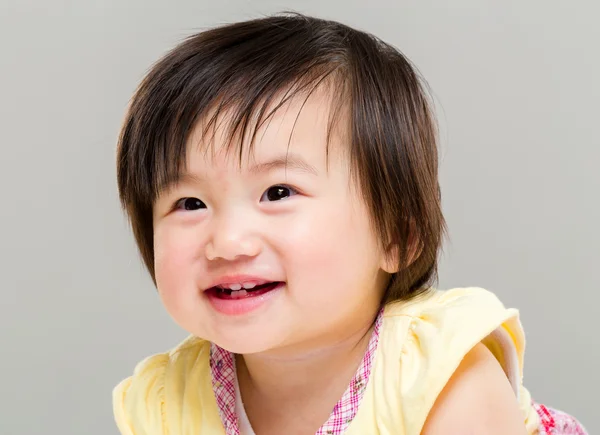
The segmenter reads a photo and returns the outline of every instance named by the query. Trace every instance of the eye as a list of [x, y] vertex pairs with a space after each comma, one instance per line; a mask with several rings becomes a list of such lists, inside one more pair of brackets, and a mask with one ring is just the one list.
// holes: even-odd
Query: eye
[[266, 190], [261, 198], [261, 201], [278, 201], [289, 197], [294, 195], [298, 193], [297, 191], [292, 188], [288, 186], [282, 185], [275, 185]]
[[207, 208], [203, 201], [197, 198], [189, 197], [185, 198], [182, 198], [176, 202], [175, 209], [179, 210], [183, 210], [192, 211]]

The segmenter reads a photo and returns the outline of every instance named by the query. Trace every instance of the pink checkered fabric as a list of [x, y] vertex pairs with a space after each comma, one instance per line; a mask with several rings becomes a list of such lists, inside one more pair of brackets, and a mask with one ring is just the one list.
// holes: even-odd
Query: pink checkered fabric
[[540, 418], [540, 422], [539, 435], [588, 435], [583, 426], [573, 417], [561, 411], [550, 408], [543, 405], [534, 403], [533, 405]]
[[235, 366], [233, 354], [221, 348], [213, 343], [210, 350], [210, 365], [213, 389], [221, 419], [227, 435], [239, 435], [239, 431], [235, 409]]
[[316, 433], [316, 435], [339, 435], [343, 433], [355, 416], [364, 393], [371, 371], [375, 353], [379, 339], [379, 333], [383, 318], [383, 308], [377, 317], [375, 324], [373, 333], [371, 337], [364, 357], [358, 369], [340, 400], [338, 401], [328, 419], [325, 423]]
[[[367, 350], [360, 365], [343, 395], [337, 403], [325, 424], [317, 431], [315, 435], [342, 435], [355, 416], [362, 398], [371, 372], [373, 361], [379, 338], [379, 334], [383, 318], [383, 308], [376, 318], [373, 332], [368, 345]], [[235, 362], [232, 354], [212, 343], [210, 355], [210, 364], [213, 388], [219, 411], [220, 417], [227, 435], [239, 435], [239, 430], [237, 418], [235, 411]]]

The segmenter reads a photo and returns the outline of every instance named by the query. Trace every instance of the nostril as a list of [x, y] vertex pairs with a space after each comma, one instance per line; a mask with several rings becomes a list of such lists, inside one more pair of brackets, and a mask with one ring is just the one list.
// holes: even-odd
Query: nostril
[[207, 243], [205, 247], [205, 256], [210, 261], [214, 261], [220, 259], [229, 261], [233, 261], [243, 257], [257, 257], [262, 251], [262, 246], [260, 240], [254, 237], [250, 238], [250, 237], [242, 239], [230, 236], [226, 239], [220, 240], [213, 240]]

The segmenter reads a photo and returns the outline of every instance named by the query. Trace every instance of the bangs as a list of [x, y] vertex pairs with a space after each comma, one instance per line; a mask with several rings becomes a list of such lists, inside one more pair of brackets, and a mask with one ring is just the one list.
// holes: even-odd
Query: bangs
[[264, 32], [248, 35], [231, 47], [229, 52], [213, 53], [211, 49], [211, 32], [199, 37], [191, 37], [157, 63], [138, 88], [120, 138], [120, 144], [136, 144], [127, 153], [123, 153], [119, 164], [123, 206], [134, 200], [141, 206], [151, 207], [159, 193], [166, 187], [176, 182], [185, 166], [190, 136], [196, 127], [201, 127], [201, 138], [207, 152], [214, 152], [214, 136], [219, 128], [225, 132], [225, 152], [236, 155], [241, 165], [244, 154], [252, 151], [258, 131], [283, 106], [295, 98], [304, 98], [303, 104], [318, 89], [326, 89], [331, 97], [331, 106], [327, 135], [328, 142], [347, 89], [344, 62], [327, 52], [319, 58], [317, 52], [305, 49], [304, 56], [299, 56], [303, 46], [301, 34], [291, 35], [276, 56], [264, 56], [265, 45], [273, 44], [274, 35]]
[[[344, 99], [344, 81], [334, 68], [320, 73], [313, 71], [307, 72], [307, 76], [295, 80], [292, 84], [284, 83], [274, 87], [261, 89], [262, 92], [243, 95], [236, 92], [216, 97], [217, 101], [206, 108], [198, 110], [186, 137], [178, 140], [167, 145], [170, 149], [176, 147], [177, 158], [181, 160], [171, 167], [165, 167], [164, 178], [157, 183], [158, 193], [164, 188], [178, 181], [179, 172], [184, 169], [186, 154], [190, 149], [191, 141], [194, 140], [195, 150], [214, 157], [216, 153], [223, 152], [228, 157], [236, 158], [241, 169], [245, 156], [251, 156], [261, 128], [264, 135], [275, 115], [280, 111], [288, 112], [290, 104], [298, 103], [299, 109], [292, 115], [295, 119], [288, 141], [288, 151], [290, 146], [294, 129], [304, 107], [313, 94], [325, 93], [329, 116], [326, 134], [326, 154], [328, 158], [330, 139], [339, 117]], [[180, 140], [184, 140], [185, 144], [182, 150]], [[216, 134], [223, 135], [217, 141]], [[191, 135], [199, 135], [197, 139]]]

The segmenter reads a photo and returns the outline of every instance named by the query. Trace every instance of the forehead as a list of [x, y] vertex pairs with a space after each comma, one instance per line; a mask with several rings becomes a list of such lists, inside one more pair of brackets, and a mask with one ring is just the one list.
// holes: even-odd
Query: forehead
[[309, 95], [297, 95], [283, 102], [284, 94], [265, 108], [265, 115], [261, 120], [256, 113], [249, 114], [248, 127], [245, 132], [233, 129], [241, 115], [234, 110], [228, 110], [215, 115], [215, 110], [200, 119], [190, 135], [187, 145], [186, 169], [191, 172], [207, 165], [226, 164], [230, 165], [237, 164], [242, 168], [254, 164], [279, 158], [290, 153], [323, 168], [328, 166], [328, 157], [333, 153], [338, 154], [346, 149], [343, 145], [346, 123], [341, 110], [336, 110], [331, 93], [325, 88], [318, 88]]

